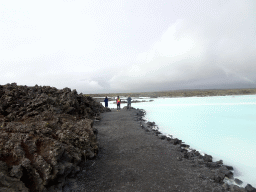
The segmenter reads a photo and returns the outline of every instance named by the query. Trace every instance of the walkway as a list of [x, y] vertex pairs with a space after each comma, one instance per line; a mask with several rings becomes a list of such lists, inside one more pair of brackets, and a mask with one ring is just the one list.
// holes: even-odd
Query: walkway
[[97, 158], [93, 160], [89, 160], [82, 166], [82, 170], [74, 180], [77, 183], [72, 183], [66, 187], [66, 191], [73, 189], [76, 191], [83, 191], [92, 192], [96, 191], [100, 192], [107, 191], [134, 192], [149, 192], [166, 191], [203, 192], [222, 191], [221, 185], [213, 182], [210, 178], [201, 175], [213, 175], [209, 169], [204, 166], [199, 166], [192, 163], [194, 162], [184, 159], [178, 162], [177, 157], [181, 156], [180, 147], [177, 145], [172, 145], [166, 140], [162, 140], [150, 132], [145, 132], [140, 126], [140, 122], [136, 120], [136, 110], [127, 111], [123, 109], [119, 112], [112, 110], [112, 112], [103, 113], [101, 121], [95, 123], [94, 127], [98, 130], [98, 139], [100, 150]]

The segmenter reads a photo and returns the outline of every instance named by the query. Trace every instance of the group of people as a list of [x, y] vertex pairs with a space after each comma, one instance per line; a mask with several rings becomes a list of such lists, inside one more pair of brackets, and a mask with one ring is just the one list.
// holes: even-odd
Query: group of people
[[[120, 111], [121, 100], [118, 95], [116, 99], [117, 107], [117, 111]], [[131, 102], [132, 98], [131, 100], [130, 94], [127, 99], [127, 111], [129, 109], [130, 111], [131, 107]], [[108, 107], [108, 97], [106, 96], [104, 100], [105, 104], [105, 107]]]

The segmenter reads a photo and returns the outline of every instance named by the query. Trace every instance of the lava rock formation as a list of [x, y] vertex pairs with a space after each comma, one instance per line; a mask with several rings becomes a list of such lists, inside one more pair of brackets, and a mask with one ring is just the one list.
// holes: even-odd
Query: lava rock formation
[[93, 119], [106, 110], [101, 104], [97, 102], [91, 97], [77, 94], [76, 90], [71, 91], [68, 87], [60, 90], [49, 86], [37, 86], [29, 87], [16, 85], [16, 82], [11, 84], [0, 85], [0, 180], [0, 191], [56, 191], [61, 190], [67, 176], [71, 176], [76, 174], [80, 170], [79, 165], [82, 161], [93, 158], [98, 153], [98, 145], [96, 135], [97, 131], [93, 127]]

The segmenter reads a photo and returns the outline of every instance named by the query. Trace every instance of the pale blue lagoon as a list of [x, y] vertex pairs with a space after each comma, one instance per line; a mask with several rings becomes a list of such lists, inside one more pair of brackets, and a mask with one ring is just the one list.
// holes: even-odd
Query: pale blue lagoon
[[256, 187], [256, 123], [256, 95], [247, 95], [245, 96], [225, 96], [203, 97], [164, 98], [156, 98], [153, 102], [137, 103], [133, 103], [132, 106], [136, 108], [140, 108], [146, 111], [146, 118], [150, 121], [154, 121], [158, 126], [160, 131], [165, 134], [169, 134], [180, 139], [194, 149], [207, 154], [212, 155], [215, 161], [222, 159], [226, 165], [230, 165], [234, 167], [234, 177], [244, 181], [243, 187], [249, 182], [252, 186]]

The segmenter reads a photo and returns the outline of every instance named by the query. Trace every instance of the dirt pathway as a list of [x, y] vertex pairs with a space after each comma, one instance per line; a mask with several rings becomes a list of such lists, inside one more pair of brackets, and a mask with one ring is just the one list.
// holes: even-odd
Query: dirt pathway
[[136, 121], [136, 110], [127, 111], [123, 109], [119, 112], [112, 110], [113, 112], [103, 113], [101, 121], [95, 123], [94, 127], [98, 130], [98, 140], [100, 147], [100, 151], [96, 159], [87, 161], [82, 167], [81, 171], [75, 179], [70, 179], [70, 184], [65, 187], [63, 191], [88, 191], [86, 192], [101, 191], [140, 192], [173, 191], [196, 192], [211, 192], [224, 191], [220, 184], [213, 182], [212, 178], [214, 174], [209, 168], [195, 164], [191, 161], [184, 159], [180, 161], [176, 158], [181, 156], [180, 146], [171, 144], [166, 140], [162, 140], [151, 132], [147, 132], [141, 128], [139, 121]]

